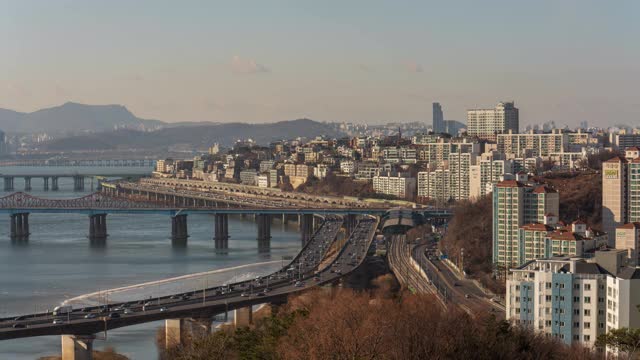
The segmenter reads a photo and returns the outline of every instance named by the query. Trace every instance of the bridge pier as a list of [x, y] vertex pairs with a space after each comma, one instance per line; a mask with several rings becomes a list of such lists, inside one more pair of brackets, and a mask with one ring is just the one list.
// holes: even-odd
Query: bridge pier
[[270, 248], [271, 230], [271, 215], [267, 214], [257, 214], [256, 219], [258, 226], [258, 236], [257, 234], [258, 248], [260, 253], [264, 252], [268, 252]]
[[215, 214], [214, 239], [215, 245], [215, 249], [218, 250], [228, 249], [228, 241], [229, 237], [228, 226], [228, 214]]
[[29, 227], [29, 213], [16, 213], [11, 215], [10, 220], [10, 227], [11, 231], [10, 235], [11, 239], [24, 240], [28, 239], [30, 234]]
[[95, 335], [62, 335], [61, 338], [62, 356], [62, 360], [93, 360], [93, 342], [95, 338]]
[[249, 306], [240, 308], [234, 310], [234, 324], [235, 328], [248, 327], [253, 323], [252, 312], [252, 306]]
[[311, 238], [313, 234], [313, 230], [314, 216], [313, 214], [303, 214], [300, 220], [300, 227], [302, 238], [302, 244], [305, 245]]
[[172, 240], [177, 241], [186, 241], [189, 236], [188, 234], [187, 219], [187, 215], [177, 215], [172, 217]]
[[355, 228], [357, 224], [357, 215], [353, 214], [348, 214], [346, 217], [345, 222], [345, 226], [348, 234], [352, 234], [351, 233]]
[[54, 176], [51, 179], [52, 183], [51, 190], [54, 191], [58, 191], [59, 189], [58, 181], [58, 177]]
[[4, 191], [14, 191], [14, 177], [8, 176], [3, 178], [4, 182]]
[[210, 318], [199, 318], [195, 319], [191, 318], [183, 318], [179, 319], [169, 319], [165, 320], [165, 348], [169, 349], [179, 345], [184, 344], [190, 339], [208, 336], [211, 332], [211, 324], [212, 322]]
[[24, 177], [24, 190], [27, 192], [32, 190], [31, 179], [33, 178], [29, 177]]
[[76, 175], [73, 177], [74, 181], [74, 191], [84, 191], [85, 187], [84, 189], [85, 181], [84, 176], [78, 175]]
[[49, 189], [49, 177], [43, 177], [43, 187], [44, 191], [48, 191]]
[[92, 240], [106, 239], [108, 237], [106, 219], [107, 214], [94, 214], [89, 216], [89, 239]]

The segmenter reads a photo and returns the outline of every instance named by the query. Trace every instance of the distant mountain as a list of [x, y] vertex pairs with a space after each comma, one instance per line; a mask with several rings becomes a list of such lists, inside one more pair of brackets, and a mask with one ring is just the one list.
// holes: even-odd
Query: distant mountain
[[332, 138], [337, 138], [346, 135], [336, 130], [330, 125], [307, 119], [299, 119], [265, 124], [231, 123], [182, 126], [164, 128], [153, 132], [123, 130], [76, 136], [55, 140], [42, 146], [43, 149], [54, 151], [89, 150], [156, 149], [168, 149], [171, 145], [188, 144], [195, 148], [206, 148], [214, 143], [218, 143], [224, 146], [229, 146], [241, 139], [251, 139], [259, 144], [266, 145], [274, 141], [302, 137], [311, 138], [322, 135]]
[[140, 119], [135, 116], [122, 105], [87, 105], [68, 102], [60, 106], [40, 110], [30, 113], [23, 113], [4, 109], [0, 109], [0, 129], [6, 132], [68, 132], [113, 130], [120, 127], [135, 128], [156, 128], [165, 124], [161, 121]]

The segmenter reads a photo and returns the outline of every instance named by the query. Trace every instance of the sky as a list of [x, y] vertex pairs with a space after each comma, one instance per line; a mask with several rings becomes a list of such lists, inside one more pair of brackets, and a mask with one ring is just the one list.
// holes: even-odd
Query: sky
[[430, 1], [324, 0], [189, 1], [141, 0], [0, 0], [0, 107], [28, 112], [70, 101], [91, 104], [122, 104], [139, 117], [169, 121], [269, 122], [306, 117], [316, 120], [373, 123], [420, 121], [431, 122], [431, 102], [441, 102], [446, 119], [465, 120], [468, 108], [492, 108], [498, 101], [513, 100], [520, 110], [521, 126], [549, 121], [574, 126], [585, 120], [591, 125], [640, 124], [640, 1], [543, 0], [531, 1], [507, 0]]

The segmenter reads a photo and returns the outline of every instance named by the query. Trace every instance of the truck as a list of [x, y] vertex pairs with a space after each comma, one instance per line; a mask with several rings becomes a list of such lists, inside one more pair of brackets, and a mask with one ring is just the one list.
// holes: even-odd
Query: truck
[[54, 316], [65, 315], [72, 312], [73, 310], [71, 305], [62, 305], [54, 308], [53, 313]]

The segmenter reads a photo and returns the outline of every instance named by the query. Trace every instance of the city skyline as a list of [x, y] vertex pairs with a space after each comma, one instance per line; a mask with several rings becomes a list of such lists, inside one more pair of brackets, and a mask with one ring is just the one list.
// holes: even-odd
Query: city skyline
[[0, 29], [7, 35], [1, 49], [8, 55], [1, 60], [0, 107], [27, 112], [71, 101], [90, 104], [122, 104], [141, 117], [169, 121], [269, 122], [306, 117], [317, 120], [376, 123], [418, 121], [431, 122], [431, 102], [441, 103], [447, 120], [465, 121], [467, 108], [489, 108], [501, 101], [515, 101], [521, 112], [521, 127], [554, 120], [558, 125], [576, 126], [581, 120], [597, 126], [637, 123], [637, 101], [632, 94], [639, 74], [640, 52], [629, 45], [640, 31], [632, 16], [639, 5], [631, 1], [614, 6], [593, 2], [542, 2], [504, 6], [504, 2], [442, 4], [417, 2], [363, 2], [320, 4], [282, 1], [270, 6], [256, 2], [229, 4], [218, 2], [192, 2], [178, 9], [168, 3], [145, 2], [127, 3], [64, 2], [55, 4], [26, 2], [6, 4], [0, 18]]

